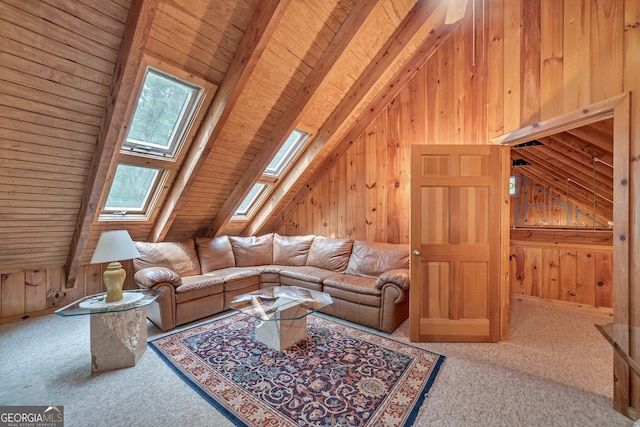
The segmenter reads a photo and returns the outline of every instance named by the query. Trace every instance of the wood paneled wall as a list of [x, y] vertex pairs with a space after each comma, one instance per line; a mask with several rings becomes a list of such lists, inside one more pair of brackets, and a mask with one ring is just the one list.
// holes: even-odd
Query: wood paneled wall
[[596, 307], [613, 307], [613, 259], [611, 246], [604, 246], [573, 244], [562, 244], [519, 241], [512, 240], [510, 256], [510, 281], [512, 293], [581, 304]]
[[[486, 2], [486, 9], [479, 12], [476, 21], [476, 47], [472, 53], [466, 35], [470, 34], [470, 24], [467, 20], [423, 67], [358, 140], [348, 142], [352, 144], [344, 156], [308, 185], [294, 213], [285, 219], [280, 233], [311, 233], [394, 242], [407, 242], [409, 190], [406, 180], [409, 144], [466, 143], [488, 143], [491, 138], [586, 106], [626, 92], [637, 92], [640, 88], [640, 2], [632, 0], [499, 0]], [[636, 236], [640, 221], [640, 190], [632, 185], [629, 201], [632, 232], [630, 236], [630, 272], [640, 272], [640, 239]], [[629, 293], [632, 310], [625, 309], [621, 319], [635, 327], [636, 335], [640, 324], [640, 310], [635, 308], [640, 300], [640, 275], [629, 274]], [[640, 103], [638, 96], [631, 96], [630, 159], [640, 159]], [[630, 406], [619, 410], [638, 416], [640, 405], [640, 393], [634, 391], [630, 398]], [[563, 252], [564, 265], [578, 264], [578, 249]], [[631, 182], [640, 182], [640, 162], [631, 162]], [[637, 359], [640, 354], [640, 338], [628, 350]], [[380, 143], [382, 151], [368, 147], [367, 140], [374, 138]], [[576, 270], [571, 268], [557, 275], [567, 276]], [[556, 260], [556, 253], [546, 252], [546, 257]], [[633, 387], [640, 390], [640, 382], [635, 378]], [[585, 258], [588, 252], [581, 253], [580, 259]], [[558, 266], [561, 254], [557, 249]], [[393, 147], [390, 157], [388, 147]]]
[[448, 38], [427, 63], [419, 69], [414, 77], [356, 140], [343, 142], [337, 150], [336, 159], [326, 166], [321, 174], [316, 175], [296, 198], [298, 206], [294, 213], [285, 219], [278, 232], [287, 235], [311, 233], [334, 237], [395, 243], [409, 243], [409, 148], [411, 144], [435, 143], [444, 144], [482, 144], [487, 142], [486, 123], [486, 79], [480, 70], [482, 45], [481, 29], [476, 29], [476, 49], [472, 47], [471, 17], [467, 17], [453, 36]]
[[[106, 292], [102, 278], [102, 274], [106, 268], [106, 264], [85, 265], [73, 288], [66, 288], [64, 268], [30, 269], [9, 272], [0, 274], [0, 324], [10, 322], [33, 315], [47, 314], [84, 296], [102, 292]], [[133, 277], [133, 264], [131, 260], [121, 262], [127, 273], [123, 289], [137, 289]]]

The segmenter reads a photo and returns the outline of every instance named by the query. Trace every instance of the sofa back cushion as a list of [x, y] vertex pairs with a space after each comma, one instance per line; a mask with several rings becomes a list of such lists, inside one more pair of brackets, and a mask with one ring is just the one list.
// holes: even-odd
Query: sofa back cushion
[[203, 273], [206, 273], [224, 268], [235, 267], [235, 259], [231, 244], [228, 236], [218, 236], [220, 237], [208, 238], [195, 238], [196, 247], [201, 267]]
[[321, 236], [316, 236], [312, 242], [307, 260], [307, 265], [343, 273], [347, 267], [353, 244], [353, 240], [345, 239], [330, 238]]
[[190, 276], [202, 274], [193, 238], [177, 242], [159, 242], [155, 243], [143, 242], [133, 242], [141, 256], [133, 260], [134, 268], [136, 272], [144, 268], [159, 266], [169, 268], [181, 276]]
[[246, 267], [271, 264], [273, 263], [273, 233], [260, 236], [250, 236], [246, 237], [234, 236], [229, 237], [235, 260], [236, 267]]
[[283, 236], [276, 234], [274, 235], [273, 258], [273, 264], [291, 266], [305, 266], [307, 261], [309, 250], [314, 239], [315, 235], [297, 236]]
[[409, 268], [409, 244], [396, 244], [362, 241], [355, 241], [353, 247], [346, 271], [347, 274], [376, 278], [384, 272], [391, 270]]

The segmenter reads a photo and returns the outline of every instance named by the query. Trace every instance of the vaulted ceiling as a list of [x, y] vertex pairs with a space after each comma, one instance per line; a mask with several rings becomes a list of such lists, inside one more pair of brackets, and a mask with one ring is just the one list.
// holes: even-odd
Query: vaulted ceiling
[[[310, 178], [345, 144], [356, 139], [454, 29], [463, 15], [470, 16], [472, 2], [457, 0], [48, 0], [38, 1], [0, 0], [0, 241], [0, 270], [65, 266], [69, 284], [73, 282], [80, 267], [88, 263], [101, 231], [126, 228], [135, 240], [157, 241], [226, 234], [255, 234], [276, 229], [288, 207]], [[148, 58], [208, 82], [217, 88], [179, 162], [174, 166], [155, 210], [147, 221], [99, 221], [99, 214], [114, 167], [140, 83], [140, 65]], [[595, 133], [609, 130], [595, 127], [583, 133], [546, 138], [544, 148], [533, 147], [517, 151], [519, 156], [538, 165], [528, 169], [530, 176], [561, 187], [566, 176], [552, 171], [568, 171], [560, 159], [570, 157], [580, 163], [571, 179], [587, 181], [586, 168], [591, 156], [608, 162], [612, 153], [588, 139]], [[230, 221], [231, 216], [294, 127], [311, 133], [311, 142], [251, 221]], [[596, 163], [597, 173], [607, 173]]]
[[[2, 41], [0, 127], [2, 170], [2, 218], [3, 246], [0, 250], [1, 269], [65, 265], [71, 283], [82, 264], [87, 264], [101, 231], [126, 228], [135, 240], [172, 240], [201, 235], [256, 233], [266, 229], [345, 136], [361, 133], [374, 102], [384, 106], [456, 26], [444, 23], [447, 11], [452, 22], [466, 13], [466, 1], [416, 0], [359, 1], [353, 0], [189, 0], [47, 0], [40, 2], [1, 0], [0, 37]], [[160, 202], [148, 221], [98, 221], [99, 214], [122, 142], [122, 130], [126, 125], [139, 85], [139, 65], [148, 57], [214, 84], [218, 88], [185, 153], [167, 181]], [[232, 214], [294, 127], [311, 133], [311, 142], [261, 210], [248, 222], [230, 222]]]

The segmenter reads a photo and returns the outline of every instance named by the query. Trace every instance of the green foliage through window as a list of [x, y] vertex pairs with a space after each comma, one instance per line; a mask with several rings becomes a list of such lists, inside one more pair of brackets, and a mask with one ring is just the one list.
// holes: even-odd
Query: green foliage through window
[[119, 164], [117, 168], [115, 175], [105, 206], [105, 210], [114, 211], [140, 211], [144, 209], [153, 188], [159, 175], [158, 169]]
[[184, 134], [195, 114], [200, 96], [203, 91], [200, 87], [190, 84], [148, 67], [142, 89], [137, 100], [136, 106], [125, 143], [122, 147], [162, 156], [173, 156], [184, 138]]

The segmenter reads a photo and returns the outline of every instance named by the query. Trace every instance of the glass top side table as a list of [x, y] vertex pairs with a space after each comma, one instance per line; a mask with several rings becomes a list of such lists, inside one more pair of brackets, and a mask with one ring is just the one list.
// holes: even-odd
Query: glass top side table
[[164, 292], [163, 290], [149, 289], [142, 289], [138, 290], [127, 290], [123, 291], [123, 299], [119, 301], [105, 303], [106, 292], [98, 294], [87, 296], [56, 310], [54, 313], [61, 316], [71, 316], [96, 314], [128, 311], [146, 306], [157, 300]]
[[100, 372], [134, 366], [146, 350], [147, 344], [147, 306], [155, 301], [163, 294], [163, 290], [145, 289], [123, 291], [123, 300], [106, 303], [106, 293], [87, 296], [55, 311], [55, 314], [65, 317], [69, 316], [90, 315], [91, 372]]

